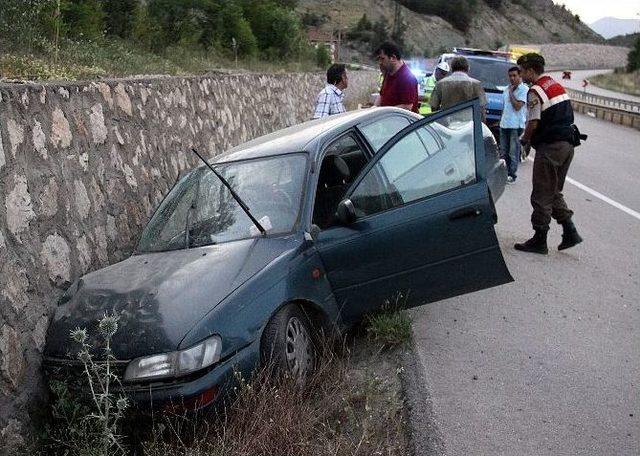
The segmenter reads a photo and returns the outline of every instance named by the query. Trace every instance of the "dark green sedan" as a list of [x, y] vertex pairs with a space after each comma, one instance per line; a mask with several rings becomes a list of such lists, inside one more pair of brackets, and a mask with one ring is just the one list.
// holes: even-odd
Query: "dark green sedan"
[[480, 121], [479, 104], [470, 101], [426, 118], [397, 108], [377, 108], [355, 111], [297, 125], [240, 145], [183, 176], [162, 202], [142, 234], [137, 250], [128, 259], [79, 278], [63, 296], [48, 332], [44, 365], [51, 373], [78, 370], [79, 364], [69, 352], [69, 332], [78, 327], [93, 328], [104, 313], [117, 313], [120, 327], [110, 343], [123, 391], [140, 406], [162, 407], [179, 401], [188, 408], [202, 408], [218, 400], [233, 381], [234, 369], [246, 374], [268, 360], [298, 376], [310, 371], [316, 356], [314, 335], [320, 330], [340, 332], [402, 292], [401, 305], [411, 307], [512, 281], [504, 262], [494, 230], [497, 218], [494, 203], [504, 189], [507, 174], [489, 130]]

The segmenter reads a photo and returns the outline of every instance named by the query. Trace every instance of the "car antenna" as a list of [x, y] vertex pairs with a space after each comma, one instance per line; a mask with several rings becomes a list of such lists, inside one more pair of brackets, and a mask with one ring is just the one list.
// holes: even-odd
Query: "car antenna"
[[191, 149], [219, 179], [227, 188], [230, 192], [232, 196], [238, 203], [261, 233], [266, 236], [266, 231], [256, 218], [252, 215], [249, 208], [240, 197], [233, 189], [226, 179], [217, 172], [198, 152], [195, 148], [191, 148]]

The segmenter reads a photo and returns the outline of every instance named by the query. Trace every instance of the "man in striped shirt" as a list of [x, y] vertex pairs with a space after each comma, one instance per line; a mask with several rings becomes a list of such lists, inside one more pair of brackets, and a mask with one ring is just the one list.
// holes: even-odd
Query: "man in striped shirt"
[[343, 104], [344, 92], [348, 85], [348, 79], [345, 64], [332, 64], [327, 71], [327, 85], [321, 91], [317, 97], [315, 111], [313, 119], [317, 119], [335, 114], [346, 112]]

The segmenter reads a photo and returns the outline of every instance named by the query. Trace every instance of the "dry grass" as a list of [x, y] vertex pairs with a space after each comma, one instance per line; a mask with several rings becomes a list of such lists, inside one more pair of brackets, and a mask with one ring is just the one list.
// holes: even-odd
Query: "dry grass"
[[104, 39], [99, 42], [63, 40], [58, 51], [49, 42], [41, 41], [31, 54], [18, 51], [0, 53], [0, 79], [13, 79], [38, 81], [51, 80], [90, 80], [100, 78], [146, 75], [196, 75], [224, 69], [241, 72], [285, 72], [314, 71], [318, 69], [313, 59], [308, 56], [296, 60], [283, 62], [262, 60], [255, 58], [242, 59], [236, 64], [233, 60], [222, 54], [178, 46], [166, 49], [162, 54], [156, 54], [145, 51], [121, 40], [113, 39]]
[[590, 82], [599, 87], [615, 91], [632, 95], [640, 96], [640, 70], [630, 73], [617, 73], [603, 74], [590, 78]]
[[405, 441], [402, 417], [402, 403], [395, 365], [386, 363], [386, 374], [380, 375], [383, 360], [371, 358], [370, 347], [356, 344], [339, 356], [327, 355], [314, 374], [303, 385], [290, 378], [276, 377], [263, 370], [249, 382], [241, 382], [237, 396], [223, 417], [198, 421], [172, 417], [156, 427], [153, 438], [143, 444], [145, 456], [249, 456], [312, 456], [398, 455], [405, 454]]

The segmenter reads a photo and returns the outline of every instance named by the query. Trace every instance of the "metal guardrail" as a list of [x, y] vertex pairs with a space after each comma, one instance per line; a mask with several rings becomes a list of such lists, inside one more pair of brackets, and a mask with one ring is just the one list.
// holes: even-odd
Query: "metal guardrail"
[[588, 104], [606, 108], [616, 109], [622, 111], [627, 111], [631, 113], [640, 113], [640, 103], [638, 102], [623, 100], [615, 98], [591, 94], [572, 89], [565, 89], [571, 98], [573, 100]]
[[640, 130], [640, 112], [636, 112], [610, 107], [584, 102], [580, 100], [572, 99], [571, 101], [574, 111], [583, 114], [617, 124]]

